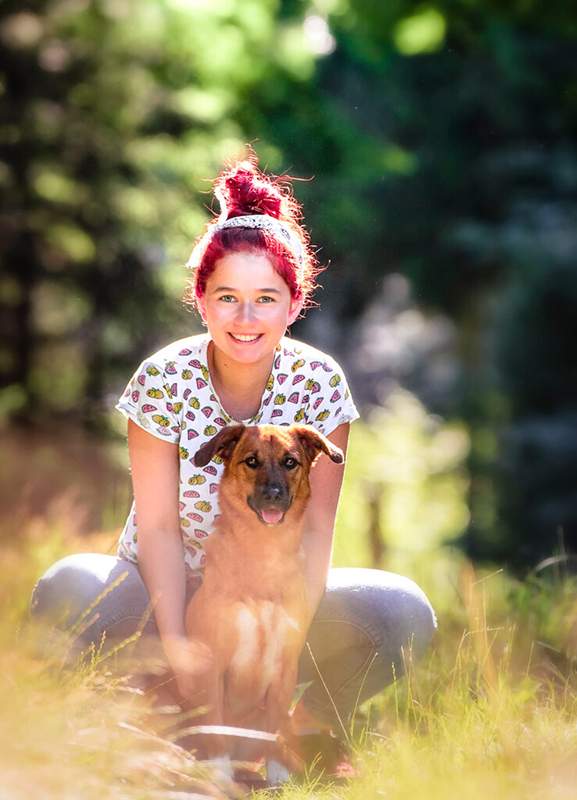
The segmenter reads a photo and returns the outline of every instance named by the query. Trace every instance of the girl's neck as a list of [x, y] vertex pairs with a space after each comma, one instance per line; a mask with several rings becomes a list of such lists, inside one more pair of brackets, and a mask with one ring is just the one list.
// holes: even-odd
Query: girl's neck
[[256, 363], [244, 364], [232, 360], [215, 347], [211, 340], [208, 346], [208, 363], [212, 384], [227, 414], [238, 421], [249, 419], [256, 415], [260, 407], [263, 394], [271, 371], [274, 358], [274, 353], [270, 355], [270, 360], [263, 360]]

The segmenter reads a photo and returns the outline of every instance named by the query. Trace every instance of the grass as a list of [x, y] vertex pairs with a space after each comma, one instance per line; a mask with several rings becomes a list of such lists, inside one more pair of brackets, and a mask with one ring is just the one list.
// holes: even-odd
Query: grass
[[[403, 571], [423, 587], [437, 611], [440, 626], [428, 654], [416, 665], [407, 652], [407, 675], [359, 710], [347, 734], [353, 743], [353, 760], [360, 776], [345, 786], [308, 776], [302, 785], [288, 785], [281, 794], [283, 800], [387, 798], [394, 800], [492, 800], [536, 798], [577, 798], [577, 582], [563, 556], [539, 567], [521, 581], [500, 570], [475, 568], [458, 553], [430, 540], [421, 550], [404, 551], [402, 542], [391, 542], [379, 566]], [[113, 552], [116, 534], [77, 537], [64, 505], [60, 513], [22, 520], [18, 537], [4, 536], [0, 548], [0, 800], [106, 800], [193, 799], [195, 795], [225, 796], [204, 771], [170, 744], [146, 732], [152, 711], [145, 697], [114, 669], [114, 659], [101, 659], [97, 652], [81, 666], [64, 669], [68, 643], [63, 641], [60, 654], [43, 654], [37, 631], [28, 623], [27, 608], [33, 581], [56, 559], [73, 551]], [[350, 562], [351, 542], [340, 534], [335, 557], [340, 566]], [[382, 510], [384, 531], [393, 511], [405, 513], [392, 497]], [[353, 465], [358, 454], [352, 449], [353, 468], [346, 479], [355, 491], [363, 477]], [[352, 523], [356, 499], [345, 494], [343, 516]], [[358, 548], [362, 565], [369, 565], [370, 546]], [[425, 497], [430, 489], [420, 482], [418, 490]], [[443, 464], [441, 478], [447, 482], [447, 464]], [[399, 497], [408, 489], [406, 484], [398, 486]]]

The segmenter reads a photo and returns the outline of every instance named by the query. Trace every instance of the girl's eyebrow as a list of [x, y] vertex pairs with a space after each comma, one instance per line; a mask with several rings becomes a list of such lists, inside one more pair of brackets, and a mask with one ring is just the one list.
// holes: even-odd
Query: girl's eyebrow
[[[256, 292], [258, 293], [275, 294], [280, 295], [281, 293], [280, 291], [274, 288], [270, 288], [264, 287], [266, 288], [257, 289]], [[227, 286], [217, 286], [212, 292], [220, 292], [224, 291], [229, 292], [235, 292], [239, 290], [235, 288]]]

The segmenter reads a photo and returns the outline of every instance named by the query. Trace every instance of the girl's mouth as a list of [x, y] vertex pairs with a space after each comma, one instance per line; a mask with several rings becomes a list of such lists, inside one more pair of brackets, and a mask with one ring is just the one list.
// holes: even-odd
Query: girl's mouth
[[228, 333], [234, 341], [241, 343], [247, 343], [249, 344], [254, 342], [261, 338], [262, 334], [238, 334]]

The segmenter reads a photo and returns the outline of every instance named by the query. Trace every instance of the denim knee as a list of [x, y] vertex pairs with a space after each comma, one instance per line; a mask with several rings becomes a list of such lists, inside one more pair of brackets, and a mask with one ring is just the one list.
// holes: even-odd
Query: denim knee
[[304, 696], [303, 702], [315, 717], [334, 724], [337, 712], [341, 719], [348, 718], [357, 704], [370, 698], [403, 674], [409, 661], [419, 659], [428, 647], [436, 626], [436, 619], [430, 603], [420, 588], [407, 578], [384, 571], [352, 568], [331, 570], [327, 588], [309, 631], [308, 642], [312, 652], [311, 657], [306, 646], [300, 664], [299, 681], [315, 681]]
[[157, 630], [150, 608], [150, 598], [135, 565], [112, 556], [100, 554], [75, 554], [62, 559], [55, 564], [39, 579], [32, 593], [30, 611], [32, 616], [48, 620], [58, 628], [69, 629], [90, 609], [83, 624], [82, 639], [86, 642], [99, 642], [105, 632], [129, 635], [134, 632], [148, 612], [150, 619], [146, 624], [153, 633]]

